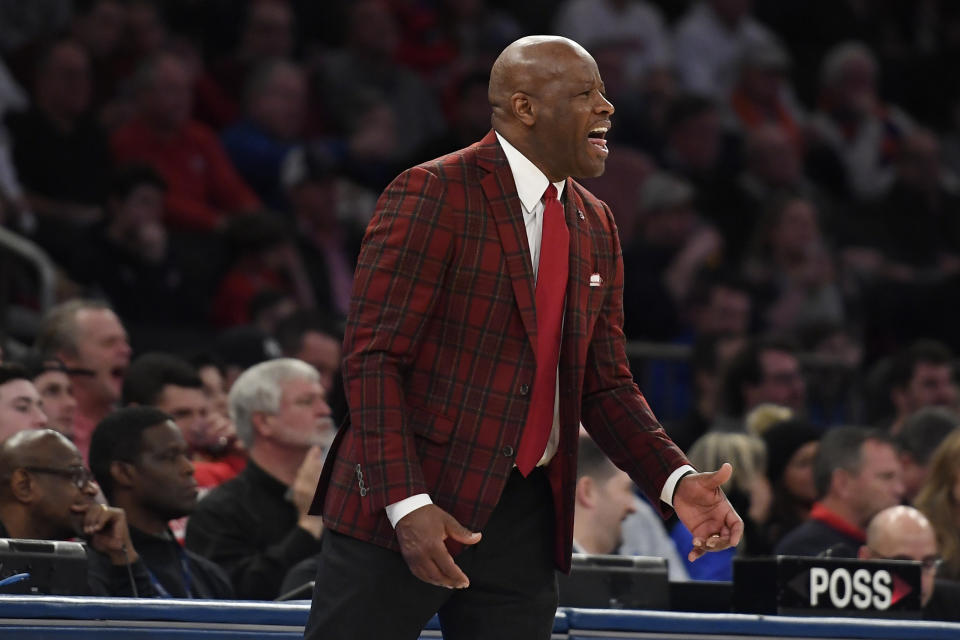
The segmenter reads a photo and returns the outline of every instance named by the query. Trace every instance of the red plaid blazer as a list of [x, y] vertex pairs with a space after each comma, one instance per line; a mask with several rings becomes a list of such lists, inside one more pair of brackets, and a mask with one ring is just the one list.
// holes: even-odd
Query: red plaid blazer
[[[483, 530], [511, 472], [527, 414], [535, 368], [533, 345], [536, 338], [535, 284], [520, 202], [507, 159], [492, 130], [482, 141], [460, 151], [405, 171], [381, 195], [361, 249], [345, 338], [343, 371], [350, 413], [328, 454], [311, 510], [322, 514], [328, 528], [389, 548], [399, 548], [386, 514], [384, 506], [422, 492], [471, 530]], [[570, 178], [564, 191], [566, 220], [570, 233], [569, 277], [560, 361], [560, 448], [548, 468], [556, 515], [555, 557], [558, 567], [568, 571], [572, 544], [577, 445], [581, 420], [598, 445], [657, 503], [666, 477], [687, 460], [659, 425], [629, 373], [622, 330], [623, 265], [614, 220], [607, 206]]]

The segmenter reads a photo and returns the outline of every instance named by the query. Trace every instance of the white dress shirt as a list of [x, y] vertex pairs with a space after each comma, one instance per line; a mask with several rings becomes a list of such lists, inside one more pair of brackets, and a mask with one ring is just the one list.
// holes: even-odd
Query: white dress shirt
[[[549, 180], [542, 171], [498, 133], [495, 134], [504, 152], [513, 175], [521, 205], [524, 223], [531, 255], [531, 264], [536, 278], [538, 270], [543, 222], [543, 212], [545, 207], [542, 198], [549, 184]], [[404, 516], [416, 509], [433, 503], [428, 494], [418, 494], [386, 506], [387, 516], [393, 526]], [[547, 465], [557, 451], [559, 439], [559, 378], [555, 398], [553, 423], [545, 450], [537, 466]], [[674, 488], [678, 480], [688, 471], [693, 471], [692, 467], [686, 465], [673, 472], [663, 487], [661, 499], [672, 506], [672, 497]], [[565, 180], [554, 183], [560, 200], [565, 186]]]

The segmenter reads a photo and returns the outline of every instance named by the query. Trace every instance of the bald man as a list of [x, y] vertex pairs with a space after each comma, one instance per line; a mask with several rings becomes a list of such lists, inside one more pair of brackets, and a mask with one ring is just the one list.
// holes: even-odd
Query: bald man
[[49, 429], [19, 431], [0, 444], [0, 537], [46, 540], [65, 540], [80, 537], [87, 543], [89, 592], [84, 595], [157, 597], [149, 576], [132, 543], [123, 510], [99, 504], [95, 500], [98, 489], [76, 446], [60, 433]]
[[923, 564], [921, 577], [922, 581], [922, 605], [927, 606], [933, 594], [936, 570], [940, 563], [934, 530], [925, 516], [913, 507], [899, 505], [885, 509], [874, 516], [868, 526], [866, 544], [860, 547], [858, 555], [859, 559], [890, 559], [919, 561]]
[[557, 603], [555, 569], [570, 570], [579, 426], [581, 421], [600, 448], [667, 514], [672, 506], [694, 533], [694, 556], [738, 542], [743, 524], [719, 488], [732, 470], [696, 474], [659, 424], [629, 374], [622, 330], [623, 269], [613, 216], [606, 206], [571, 178], [601, 176], [609, 151], [606, 138], [614, 111], [595, 61], [581, 46], [562, 37], [531, 36], [510, 44], [493, 64], [489, 87], [493, 129], [481, 142], [403, 172], [382, 194], [361, 250], [345, 337], [343, 373], [351, 413], [328, 454], [312, 509], [324, 516], [325, 527], [307, 639], [414, 638], [436, 611], [446, 638], [549, 639]]

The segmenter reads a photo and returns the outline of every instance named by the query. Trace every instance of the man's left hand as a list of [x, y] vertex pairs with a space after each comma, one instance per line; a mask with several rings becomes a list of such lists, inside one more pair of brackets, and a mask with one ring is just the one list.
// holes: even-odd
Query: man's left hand
[[743, 534], [743, 521], [733, 508], [720, 487], [732, 476], [732, 466], [725, 462], [718, 471], [689, 474], [680, 479], [673, 496], [674, 508], [678, 517], [691, 533], [693, 537], [693, 547], [687, 558], [692, 562], [708, 551], [719, 551], [738, 544]]

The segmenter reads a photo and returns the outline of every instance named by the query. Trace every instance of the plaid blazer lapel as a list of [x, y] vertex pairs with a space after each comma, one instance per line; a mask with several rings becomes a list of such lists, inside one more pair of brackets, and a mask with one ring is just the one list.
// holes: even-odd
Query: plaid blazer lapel
[[521, 213], [522, 207], [510, 167], [492, 130], [480, 143], [478, 150], [478, 165], [488, 172], [480, 181], [490, 211], [495, 221], [513, 290], [522, 320], [532, 347], [536, 344], [535, 284], [528, 241]]

